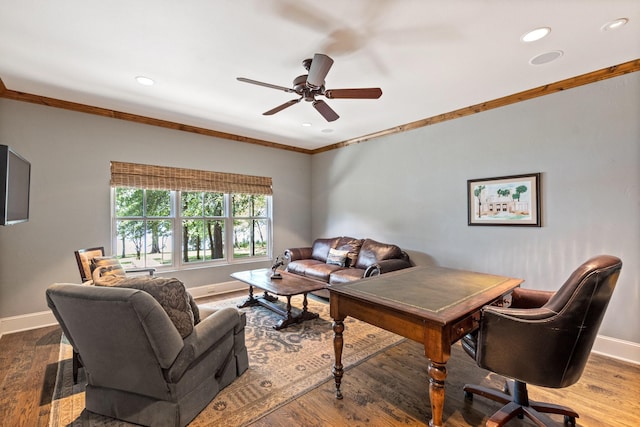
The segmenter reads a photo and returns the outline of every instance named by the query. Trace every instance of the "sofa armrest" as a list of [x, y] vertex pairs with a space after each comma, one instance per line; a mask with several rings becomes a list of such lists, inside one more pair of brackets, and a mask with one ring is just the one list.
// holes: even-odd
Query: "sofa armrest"
[[287, 259], [288, 262], [294, 261], [302, 259], [312, 259], [312, 247], [304, 247], [302, 248], [292, 248], [284, 250], [284, 255]]
[[199, 357], [223, 338], [229, 334], [235, 334], [238, 327], [242, 327], [241, 322], [241, 314], [236, 308], [230, 307], [225, 307], [208, 316], [195, 326], [193, 332], [184, 339], [184, 347], [172, 365], [167, 371], [165, 375], [168, 382], [174, 383], [179, 380], [190, 365]]
[[365, 270], [364, 277], [370, 277], [375, 276], [393, 271], [411, 267], [411, 263], [407, 260], [403, 259], [387, 259], [375, 263], [371, 265]]

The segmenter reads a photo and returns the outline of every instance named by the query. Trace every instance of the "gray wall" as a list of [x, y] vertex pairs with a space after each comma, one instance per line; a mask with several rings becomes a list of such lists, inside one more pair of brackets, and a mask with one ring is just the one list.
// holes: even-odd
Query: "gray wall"
[[[604, 335], [640, 344], [640, 72], [459, 119], [312, 156], [312, 236], [319, 237], [341, 235], [364, 237], [395, 243], [408, 250], [417, 264], [434, 263], [443, 266], [507, 275], [526, 279], [523, 287], [556, 290], [577, 266], [592, 256], [603, 253], [619, 256], [624, 264], [618, 285], [600, 331]], [[467, 179], [542, 172], [542, 228], [514, 227], [467, 227]]]
[[[115, 160], [273, 177], [274, 249], [279, 254], [289, 245], [307, 244], [310, 239], [310, 156], [302, 154], [182, 132], [4, 99], [0, 99], [0, 144], [10, 145], [32, 163], [31, 214], [29, 222], [0, 228], [0, 318], [48, 310], [44, 296], [45, 287], [54, 282], [79, 282], [79, 276], [73, 253], [78, 248], [102, 245], [110, 249], [110, 161]], [[269, 266], [263, 262], [213, 268], [203, 268], [164, 274], [179, 278], [189, 287], [230, 281], [229, 274], [234, 271]]]

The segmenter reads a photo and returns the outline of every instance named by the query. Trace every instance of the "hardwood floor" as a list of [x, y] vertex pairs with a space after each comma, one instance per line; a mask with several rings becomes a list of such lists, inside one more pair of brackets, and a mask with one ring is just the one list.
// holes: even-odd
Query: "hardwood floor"
[[[344, 400], [335, 400], [335, 388], [332, 380], [264, 417], [252, 425], [260, 427], [329, 426], [427, 426], [430, 415], [427, 388], [427, 361], [419, 344], [408, 340], [345, 372], [342, 384]], [[0, 377], [2, 388], [0, 399], [0, 427], [47, 426], [51, 400], [57, 369], [58, 352], [61, 332], [57, 326], [6, 335], [0, 339]], [[616, 426], [634, 427], [640, 425], [640, 366], [593, 354], [580, 381], [571, 387], [555, 390], [529, 387], [530, 399], [548, 401], [569, 406], [579, 413], [578, 426]], [[498, 376], [481, 369], [456, 345], [448, 367], [447, 389], [444, 418], [447, 426], [482, 426], [489, 415], [496, 411], [501, 405], [476, 396], [472, 402], [465, 401], [462, 390], [463, 383], [490, 384], [500, 387], [503, 380]], [[532, 426], [531, 421], [515, 419], [508, 426]], [[553, 416], [557, 420], [561, 426], [561, 417]], [[217, 299], [212, 296], [207, 302]], [[348, 344], [348, 333], [344, 341]]]

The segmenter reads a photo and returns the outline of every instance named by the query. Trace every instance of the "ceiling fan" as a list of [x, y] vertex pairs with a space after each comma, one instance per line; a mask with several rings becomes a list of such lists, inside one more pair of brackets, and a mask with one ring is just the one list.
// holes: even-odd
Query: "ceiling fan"
[[325, 79], [334, 61], [327, 55], [316, 53], [312, 59], [305, 59], [302, 63], [303, 67], [308, 71], [308, 74], [298, 76], [293, 81], [293, 87], [289, 88], [262, 82], [242, 77], [236, 77], [239, 81], [266, 87], [290, 93], [295, 93], [301, 97], [289, 101], [263, 113], [263, 115], [272, 115], [303, 100], [311, 102], [315, 109], [329, 122], [337, 120], [339, 116], [325, 101], [316, 99], [316, 96], [324, 96], [329, 99], [347, 98], [356, 99], [379, 99], [383, 91], [379, 88], [359, 88], [337, 89], [325, 89]]

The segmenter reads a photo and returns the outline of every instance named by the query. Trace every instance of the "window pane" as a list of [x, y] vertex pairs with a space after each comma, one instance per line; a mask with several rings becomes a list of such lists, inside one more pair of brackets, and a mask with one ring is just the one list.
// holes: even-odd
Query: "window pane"
[[221, 193], [208, 193], [204, 193], [204, 215], [208, 217], [217, 216], [215, 217], [220, 217], [224, 215], [224, 195]]
[[234, 220], [234, 258], [239, 258], [255, 256], [267, 255], [267, 230], [266, 221], [262, 220]]
[[225, 257], [224, 250], [224, 221], [220, 220], [206, 220], [206, 234], [208, 241], [208, 248], [210, 252], [208, 259], [221, 259]]
[[253, 220], [254, 238], [254, 256], [267, 256], [267, 220]]
[[117, 222], [117, 251], [116, 255], [120, 258], [120, 261], [124, 268], [139, 267], [144, 266], [143, 253], [145, 246], [145, 240], [144, 221], [140, 220], [121, 220]]
[[203, 192], [182, 192], [181, 197], [181, 210], [182, 216], [189, 217], [201, 217], [203, 214]]
[[266, 195], [252, 195], [253, 203], [253, 212], [252, 216], [257, 217], [267, 217], [267, 212]]
[[169, 220], [149, 220], [147, 223], [147, 231], [146, 260], [145, 267], [151, 267], [167, 265], [172, 265], [172, 251], [173, 245], [172, 222]]
[[168, 217], [171, 213], [171, 202], [170, 191], [166, 190], [146, 190], [146, 217]]
[[251, 207], [251, 195], [241, 194], [233, 194], [232, 199], [233, 217], [250, 217]]
[[115, 197], [116, 207], [115, 211], [117, 217], [130, 217], [134, 216], [141, 217], [143, 214], [143, 189], [125, 188], [120, 187], [116, 188]]

